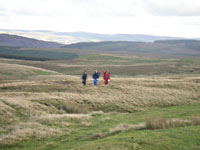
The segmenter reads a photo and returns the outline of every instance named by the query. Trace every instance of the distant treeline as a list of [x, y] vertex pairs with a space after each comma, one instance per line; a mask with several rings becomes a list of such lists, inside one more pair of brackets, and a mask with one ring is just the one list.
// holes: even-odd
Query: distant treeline
[[78, 57], [78, 55], [74, 53], [58, 52], [45, 51], [35, 50], [20, 50], [19, 48], [1, 47], [0, 48], [0, 57], [3, 58], [19, 59], [26, 60], [44, 61], [49, 60], [63, 60], [72, 59], [76, 57]]
[[185, 48], [194, 50], [199, 51], [200, 51], [200, 41], [198, 40], [167, 40], [163, 41], [156, 41], [153, 43], [160, 43], [172, 45], [183, 45]]
[[127, 52], [137, 54], [143, 54], [151, 56], [173, 56], [200, 56], [200, 41], [196, 40], [163, 40], [165, 41], [146, 42], [142, 42], [124, 41], [120, 41], [92, 42], [85, 42], [72, 44], [63, 46], [62, 48], [71, 48], [78, 49], [106, 51], [106, 52], [110, 51], [115, 52], [121, 52], [125, 53]]

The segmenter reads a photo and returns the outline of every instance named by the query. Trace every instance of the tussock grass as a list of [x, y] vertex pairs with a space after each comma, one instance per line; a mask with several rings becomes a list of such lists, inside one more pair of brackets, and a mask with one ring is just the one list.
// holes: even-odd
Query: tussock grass
[[146, 118], [146, 129], [152, 129], [150, 130], [161, 129], [165, 129], [172, 128], [183, 127], [195, 125], [200, 125], [200, 116], [192, 116], [189, 120], [173, 119], [166, 119], [162, 117], [152, 118]]
[[45, 114], [47, 115], [43, 115], [36, 117], [38, 118], [33, 118], [33, 119], [38, 121], [43, 120], [49, 120], [51, 121], [56, 120], [71, 119], [86, 120], [87, 120], [91, 118], [91, 115], [87, 114]]
[[129, 130], [133, 129], [131, 130], [137, 130], [144, 129], [145, 128], [145, 124], [143, 123], [142, 123], [135, 125], [124, 123], [122, 123], [113, 128], [109, 129], [109, 130], [105, 135], [105, 136], [114, 135], [114, 134]]
[[30, 119], [33, 121], [40, 123], [44, 125], [51, 126], [62, 129], [63, 131], [67, 131], [68, 132], [71, 130], [70, 127], [72, 124], [72, 122], [79, 122], [81, 125], [82, 123], [85, 124], [83, 122], [87, 121], [92, 118], [91, 117], [91, 116], [87, 114], [47, 114], [45, 115], [37, 116]]
[[84, 104], [80, 104], [64, 100], [54, 99], [47, 99], [45, 100], [35, 100], [38, 102], [43, 105], [50, 107], [52, 107], [52, 106], [59, 110], [63, 110], [66, 113], [81, 114], [85, 113], [83, 114], [85, 114], [90, 112], [90, 108], [86, 105]]
[[[14, 85], [10, 83], [0, 85], [1, 87], [0, 91], [2, 91], [1, 98], [6, 100], [11, 95], [15, 97], [14, 99], [20, 99], [28, 101], [32, 100], [34, 101], [49, 100], [49, 101], [57, 99], [59, 100], [59, 102], [72, 104], [72, 108], [66, 109], [67, 112], [71, 112], [75, 111], [77, 114], [79, 109], [84, 108], [95, 111], [99, 111], [110, 112], [110, 111], [127, 112], [144, 111], [154, 107], [166, 107], [178, 105], [198, 102], [200, 96], [198, 78], [190, 79], [192, 78], [176, 79], [163, 78], [153, 79], [137, 78], [135, 79], [131, 78], [127, 79], [117, 78], [113, 78], [109, 86], [105, 87], [101, 79], [97, 87], [92, 86], [92, 80], [88, 79], [88, 85], [85, 87], [82, 86], [80, 79], [73, 79], [73, 81], [67, 80], [54, 80], [36, 81], [32, 81], [28, 83], [18, 82]], [[75, 106], [82, 106], [76, 109]]]
[[[54, 136], [61, 133], [60, 129], [59, 129], [48, 127], [44, 125], [40, 124], [36, 122], [29, 122], [27, 123], [21, 123], [17, 125], [13, 126], [10, 126], [6, 129], [8, 133], [2, 134], [0, 136], [0, 144], [1, 146], [6, 145], [12, 145], [20, 141], [26, 140], [30, 138], [33, 138], [40, 139], [45, 137], [46, 138], [53, 136]], [[9, 131], [11, 132], [8, 132]]]
[[[51, 78], [27, 81], [28, 80], [5, 81], [0, 83], [0, 124], [1, 122], [0, 131], [0, 144], [7, 145], [13, 145], [20, 141], [36, 138], [37, 139], [49, 137], [66, 133], [71, 133], [76, 126], [75, 123], [78, 123], [80, 127], [87, 128], [94, 127], [93, 122], [88, 121], [94, 117], [99, 117], [104, 114], [112, 112], [119, 113], [129, 113], [150, 110], [155, 108], [166, 107], [199, 102], [200, 92], [200, 77], [186, 78], [114, 78], [112, 79], [108, 86], [104, 86], [102, 79], [100, 79], [97, 87], [94, 86], [90, 77], [88, 80], [87, 84], [84, 88], [79, 77], [65, 77], [57, 76], [54, 79], [51, 75]], [[136, 124], [123, 123], [118, 125], [104, 133], [98, 133], [93, 135], [93, 138], [105, 137], [129, 130], [138, 130], [146, 128], [146, 123]], [[174, 120], [170, 122], [162, 121], [172, 125], [168, 127], [172, 128], [174, 124], [178, 124], [179, 121], [182, 126], [188, 122]], [[104, 122], [113, 122], [112, 117], [105, 118], [99, 119]], [[198, 124], [199, 120], [198, 117], [193, 117], [194, 122], [188, 124]], [[164, 125], [158, 121], [159, 126], [155, 128], [160, 128]], [[153, 126], [153, 123], [149, 125]], [[20, 124], [22, 128], [19, 127]]]
[[175, 128], [180, 127], [191, 126], [193, 124], [191, 120], [187, 120], [175, 119], [167, 119], [169, 120], [162, 118], [164, 117], [160, 117], [158, 118], [146, 118], [146, 129], [154, 130], [157, 129], [162, 129]]
[[129, 130], [136, 130], [145, 129], [146, 127], [145, 123], [141, 123], [136, 125], [124, 123], [120, 123], [120, 124], [113, 128], [109, 129], [109, 131], [104, 133], [97, 133], [93, 135], [92, 136], [93, 139], [95, 139], [103, 137], [111, 136], [115, 134]]
[[106, 133], [101, 133], [99, 132], [92, 135], [92, 139], [96, 139], [109, 136], [130, 130], [153, 130], [162, 129], [177, 128], [182, 127], [193, 126], [200, 125], [200, 116], [193, 116], [189, 119], [191, 120], [185, 120], [173, 118], [171, 119], [166, 119], [162, 117], [147, 117], [144, 123], [137, 124], [133, 124], [121, 123], [114, 127], [115, 128], [110, 128], [109, 131], [105, 132]]
[[3, 80], [16, 80], [20, 79], [20, 80], [24, 79], [22, 80], [28, 79], [33, 76], [36, 77], [34, 76], [43, 75], [54, 75], [58, 74], [57, 72], [40, 68], [31, 66], [15, 64], [11, 64], [4, 62], [6, 63], [2, 63], [2, 60], [0, 63], [0, 79]]
[[16, 144], [20, 141], [23, 141], [32, 138], [36, 139], [47, 138], [54, 136], [63, 134], [63, 131], [65, 134], [71, 132], [71, 129], [68, 128], [71, 126], [71, 121], [80, 120], [80, 123], [84, 126], [89, 126], [89, 123], [84, 122], [90, 119], [92, 115], [84, 114], [45, 114], [47, 115], [36, 116], [29, 119], [29, 121], [25, 122], [18, 123], [16, 122], [12, 125], [4, 126], [4, 128], [0, 128], [0, 134], [1, 132], [0, 139], [0, 146], [7, 145], [7, 146]]
[[195, 115], [193, 115], [191, 119], [191, 124], [194, 125], [200, 125], [200, 114], [199, 116]]
[[63, 108], [63, 110], [67, 112], [68, 113], [75, 113], [79, 114], [84, 113], [89, 113], [90, 111], [89, 107], [86, 105], [82, 105], [74, 103], [72, 103], [68, 102]]
[[[92, 56], [83, 56], [74, 60], [66, 61], [57, 61], [39, 62], [15, 60], [1, 59], [0, 66], [0, 150], [13, 149], [17, 150], [34, 149], [48, 149], [85, 149], [89, 150], [94, 149], [160, 149], [178, 149], [172, 146], [177, 145], [180, 147], [181, 137], [183, 140], [183, 148], [194, 149], [190, 146], [186, 145], [187, 140], [193, 138], [192, 146], [196, 145], [199, 138], [198, 126], [200, 121], [199, 117], [192, 109], [193, 108], [197, 111], [199, 105], [195, 108], [194, 104], [200, 102], [200, 88], [199, 65], [199, 59], [193, 59], [189, 60], [171, 59], [163, 59], [110, 54], [105, 53], [100, 55]], [[93, 84], [91, 75], [97, 67], [101, 72], [105, 69], [111, 71], [111, 81], [108, 86], [103, 86], [102, 73], [96, 88]], [[88, 73], [88, 78], [86, 87], [82, 86], [80, 76], [85, 69]], [[145, 118], [149, 113], [155, 116], [159, 113], [163, 114], [163, 117], [153, 117]], [[171, 130], [179, 132], [172, 135]], [[192, 104], [189, 110], [184, 110]], [[106, 139], [94, 140], [98, 138], [104, 138]], [[187, 127], [187, 131], [183, 128], [178, 127]], [[155, 130], [157, 129], [169, 129], [167, 130]], [[36, 146], [34, 140], [38, 140]], [[115, 138], [110, 137], [115, 134]], [[178, 143], [173, 143], [176, 139]], [[181, 105], [186, 107], [177, 107]], [[171, 135], [168, 138], [167, 134]], [[91, 135], [93, 139], [90, 139]]]

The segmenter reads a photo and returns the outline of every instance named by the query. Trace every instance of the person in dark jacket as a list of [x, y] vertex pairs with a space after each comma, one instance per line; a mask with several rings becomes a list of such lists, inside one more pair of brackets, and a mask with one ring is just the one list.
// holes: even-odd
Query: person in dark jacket
[[82, 76], [82, 82], [84, 86], [86, 85], [87, 75], [86, 71], [85, 70]]
[[96, 86], [98, 81], [99, 75], [97, 70], [96, 70], [93, 75], [93, 81], [95, 86]]
[[100, 71], [97, 70], [97, 73], [100, 78]]

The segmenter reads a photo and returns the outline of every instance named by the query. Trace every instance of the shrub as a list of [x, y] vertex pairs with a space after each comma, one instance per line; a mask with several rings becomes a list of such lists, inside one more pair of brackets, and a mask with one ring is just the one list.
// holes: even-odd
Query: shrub
[[90, 112], [90, 110], [88, 106], [84, 105], [76, 104], [78, 103], [67, 102], [67, 103], [63, 105], [63, 110], [68, 113], [79, 113], [77, 114], [85, 113], [83, 114]]
[[157, 129], [165, 129], [170, 128], [183, 127], [187, 126], [200, 124], [200, 116], [199, 118], [195, 117], [192, 118], [194, 119], [189, 120], [173, 119], [168, 119], [168, 120], [162, 117], [154, 118], [148, 118], [150, 117], [146, 118], [145, 123], [146, 121], [146, 129], [154, 130]]
[[192, 120], [191, 118], [192, 125], [200, 125], [200, 116], [192, 116]]

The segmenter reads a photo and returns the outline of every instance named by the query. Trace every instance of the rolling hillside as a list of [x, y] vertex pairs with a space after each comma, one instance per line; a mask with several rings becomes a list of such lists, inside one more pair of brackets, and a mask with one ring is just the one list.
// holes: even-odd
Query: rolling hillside
[[25, 37], [33, 38], [41, 40], [58, 42], [59, 43], [68, 44], [82, 42], [86, 42], [105, 41], [137, 41], [152, 42], [158, 40], [165, 40], [180, 39], [184, 39], [179, 37], [159, 36], [152, 35], [136, 34], [104, 34], [85, 32], [59, 32], [44, 30], [14, 30], [0, 29], [0, 33], [3, 33], [17, 35]]
[[15, 60], [0, 59], [0, 146], [0, 150], [78, 150], [118, 150], [195, 150], [199, 150], [200, 126], [200, 80], [199, 75], [182, 77], [178, 75], [173, 77], [156, 77], [149, 76], [137, 78], [112, 77], [111, 82], [105, 87], [101, 78], [98, 83], [98, 86], [95, 87], [91, 78], [88, 79], [87, 85], [83, 87], [79, 77], [66, 75], [50, 70], [24, 65], [12, 64]]
[[19, 59], [26, 60], [44, 61], [47, 60], [63, 60], [72, 59], [78, 57], [78, 55], [76, 53], [66, 52], [47, 51], [37, 50], [21, 50], [20, 48], [14, 47], [4, 47], [0, 46], [0, 57], [3, 58]]
[[105, 42], [85, 42], [67, 45], [62, 47], [65, 48], [71, 48], [87, 50], [99, 50], [103, 52], [107, 51], [116, 52], [130, 53], [141, 54], [149, 55], [150, 56], [155, 55], [160, 56], [158, 55], [165, 56], [200, 56], [199, 45], [200, 45], [200, 41], [196, 40], [166, 40], [164, 41], [156, 41], [152, 43], [150, 41], [149, 43], [145, 42], [137, 42], [123, 41], [119, 41], [113, 42], [115, 41]]
[[85, 32], [59, 32], [56, 34], [61, 35], [70, 35], [70, 36], [88, 39], [93, 39], [97, 41], [137, 41], [152, 42], [157, 40], [161, 40], [178, 39], [182, 39], [177, 37], [161, 36], [150, 35], [138, 34], [101, 34]]
[[[30, 49], [19, 49], [15, 47], [2, 47], [2, 52], [10, 52], [10, 54], [30, 54], [42, 56], [42, 51], [44, 57], [49, 55], [58, 56], [59, 51], [62, 57], [67, 52], [77, 53], [82, 51], [81, 55], [73, 59], [63, 60], [35, 61], [0, 58], [0, 150], [81, 150], [146, 150], [198, 150], [200, 143], [200, 66], [200, 57], [165, 58], [137, 56], [132, 52], [125, 55], [121, 54], [122, 50], [92, 50], [63, 48], [59, 49]], [[111, 82], [105, 87], [102, 77], [102, 73], [105, 68], [111, 72]], [[92, 74], [97, 68], [101, 73], [97, 86], [93, 85]], [[87, 86], [83, 86], [80, 77], [85, 69], [88, 74]], [[157, 43], [169, 46], [174, 44]], [[182, 43], [181, 47], [186, 47]], [[199, 52], [195, 49], [191, 51]]]
[[[167, 40], [165, 41], [155, 41], [154, 43], [121, 41], [113, 42], [90, 42], [67, 45], [62, 48], [24, 48], [0, 46], [0, 150], [115, 150], [200, 150], [200, 53], [199, 48], [200, 42], [195, 40]], [[108, 70], [111, 74], [111, 79], [108, 85], [104, 85], [102, 74], [104, 70]], [[92, 75], [97, 68], [100, 72], [100, 77], [96, 87], [93, 83]], [[88, 77], [86, 86], [82, 86], [81, 76], [84, 70], [87, 71]]]
[[36, 39], [28, 38], [20, 36], [7, 34], [0, 34], [0, 46], [6, 46], [15, 47], [32, 48], [58, 48], [62, 46], [64, 45], [54, 42], [50, 42], [38, 40]]

